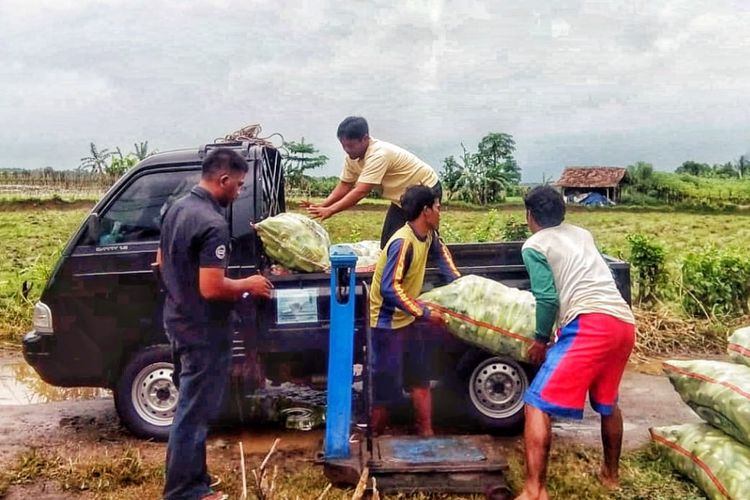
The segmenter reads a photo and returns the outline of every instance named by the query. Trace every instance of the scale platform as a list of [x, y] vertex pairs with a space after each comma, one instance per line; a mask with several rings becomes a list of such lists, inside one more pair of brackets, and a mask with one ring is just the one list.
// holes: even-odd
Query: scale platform
[[364, 467], [368, 467], [370, 476], [376, 477], [378, 491], [385, 493], [414, 493], [419, 492], [442, 493], [465, 493], [484, 494], [493, 499], [513, 498], [505, 478], [508, 468], [507, 460], [500, 454], [498, 445], [491, 437], [483, 435], [466, 436], [441, 436], [426, 438], [411, 436], [384, 436], [373, 438], [371, 455], [366, 449], [366, 441], [352, 443], [351, 458], [323, 461], [324, 471], [329, 480], [335, 484], [355, 486], [358, 482]]

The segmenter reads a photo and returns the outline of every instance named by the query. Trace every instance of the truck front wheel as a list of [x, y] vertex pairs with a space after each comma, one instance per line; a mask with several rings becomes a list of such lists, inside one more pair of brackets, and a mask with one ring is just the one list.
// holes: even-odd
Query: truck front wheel
[[167, 441], [178, 400], [178, 391], [172, 379], [173, 369], [170, 346], [162, 345], [148, 347], [134, 354], [121, 374], [114, 393], [116, 410], [125, 427], [133, 434], [141, 438]]
[[524, 419], [524, 394], [529, 385], [529, 375], [523, 366], [511, 358], [493, 355], [482, 351], [475, 350], [466, 354], [459, 367], [468, 412], [484, 430], [495, 433], [515, 433], [522, 430]]

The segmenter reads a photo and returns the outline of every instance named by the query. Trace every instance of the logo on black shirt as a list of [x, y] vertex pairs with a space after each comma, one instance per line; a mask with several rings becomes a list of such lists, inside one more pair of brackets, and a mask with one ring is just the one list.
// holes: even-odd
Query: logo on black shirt
[[215, 249], [215, 254], [217, 258], [223, 260], [225, 257], [226, 253], [226, 249], [225, 245], [220, 245]]

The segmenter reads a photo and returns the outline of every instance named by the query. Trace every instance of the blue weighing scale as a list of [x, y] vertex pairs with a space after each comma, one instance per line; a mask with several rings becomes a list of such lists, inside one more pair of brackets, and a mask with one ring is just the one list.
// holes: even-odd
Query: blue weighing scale
[[[498, 445], [488, 436], [440, 436], [425, 438], [414, 436], [372, 436], [369, 419], [372, 397], [371, 371], [369, 364], [371, 345], [369, 322], [365, 320], [366, 353], [364, 367], [367, 433], [352, 435], [352, 398], [356, 281], [355, 271], [357, 256], [348, 246], [331, 246], [330, 319], [326, 428], [322, 462], [325, 475], [333, 484], [356, 486], [365, 467], [369, 468], [369, 474], [377, 479], [378, 491], [385, 493], [410, 492], [460, 493], [484, 493], [489, 498], [498, 499], [513, 498], [505, 478], [508, 468], [507, 460], [497, 451]], [[368, 309], [368, 286], [363, 283], [365, 300], [364, 311]]]

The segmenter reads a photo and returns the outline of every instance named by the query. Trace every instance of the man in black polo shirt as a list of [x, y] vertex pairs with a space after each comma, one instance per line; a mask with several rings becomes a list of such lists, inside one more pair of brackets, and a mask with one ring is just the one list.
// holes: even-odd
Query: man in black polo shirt
[[231, 331], [229, 320], [232, 304], [247, 292], [253, 297], [270, 298], [272, 286], [267, 279], [259, 275], [237, 280], [225, 277], [225, 270], [230, 249], [230, 233], [224, 210], [238, 195], [249, 166], [237, 152], [227, 148], [220, 148], [211, 152], [203, 161], [201, 181], [189, 194], [175, 202], [167, 211], [163, 219], [160, 244], [157, 260], [166, 292], [164, 321], [179, 372], [179, 399], [168, 442], [164, 497], [168, 500], [218, 499], [227, 498], [223, 493], [212, 491], [206, 465], [206, 440], [208, 423], [222, 402], [224, 390], [228, 383], [231, 357]]

